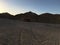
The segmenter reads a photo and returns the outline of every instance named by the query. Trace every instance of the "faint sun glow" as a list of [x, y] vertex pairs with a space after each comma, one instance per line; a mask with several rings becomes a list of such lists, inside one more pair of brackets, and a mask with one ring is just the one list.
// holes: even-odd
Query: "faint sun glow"
[[6, 7], [4, 1], [5, 0], [0, 0], [0, 13], [4, 12], [4, 11]]

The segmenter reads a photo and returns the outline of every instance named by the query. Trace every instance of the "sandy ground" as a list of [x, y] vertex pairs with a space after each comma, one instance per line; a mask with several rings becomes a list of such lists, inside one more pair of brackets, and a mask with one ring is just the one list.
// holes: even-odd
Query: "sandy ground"
[[24, 22], [13, 20], [4, 19], [0, 19], [0, 45], [60, 45], [60, 24], [51, 24], [43, 23], [29, 22]]

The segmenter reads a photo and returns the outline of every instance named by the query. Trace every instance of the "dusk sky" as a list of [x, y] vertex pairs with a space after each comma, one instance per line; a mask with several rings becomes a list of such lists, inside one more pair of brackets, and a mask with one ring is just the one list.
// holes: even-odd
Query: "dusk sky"
[[8, 12], [12, 14], [15, 14], [22, 13], [30, 11], [34, 12], [38, 14], [45, 13], [55, 13], [53, 14], [57, 13], [60, 14], [60, 0], [0, 0], [0, 13], [4, 12]]

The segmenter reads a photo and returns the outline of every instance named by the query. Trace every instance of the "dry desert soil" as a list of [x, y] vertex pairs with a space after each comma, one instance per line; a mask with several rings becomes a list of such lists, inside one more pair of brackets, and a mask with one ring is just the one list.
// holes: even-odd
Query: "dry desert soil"
[[53, 24], [43, 23], [29, 22], [23, 22], [16, 20], [2, 19], [0, 19], [0, 45], [60, 45], [60, 24]]

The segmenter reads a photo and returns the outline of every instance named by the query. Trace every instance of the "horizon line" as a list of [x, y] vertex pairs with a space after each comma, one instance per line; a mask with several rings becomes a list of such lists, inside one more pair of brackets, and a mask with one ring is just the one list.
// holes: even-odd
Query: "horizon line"
[[4, 13], [8, 13], [12, 15], [22, 14], [30, 12], [34, 13], [38, 15], [45, 14], [43, 13], [55, 14], [60, 14], [60, 13], [56, 13], [44, 12], [39, 14], [35, 12], [31, 11], [26, 11], [26, 12], [14, 14], [7, 12], [0, 12], [0, 14]]

